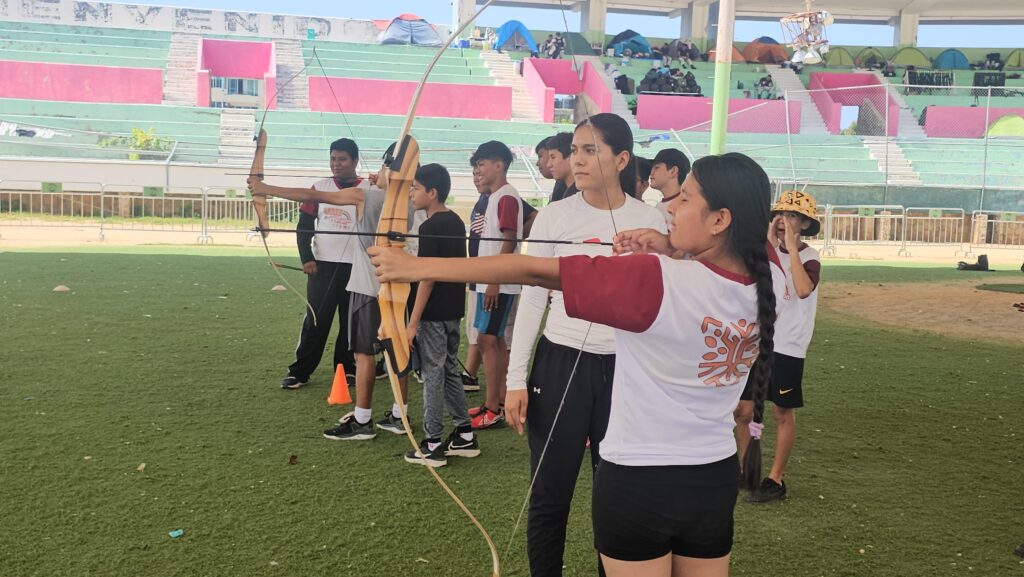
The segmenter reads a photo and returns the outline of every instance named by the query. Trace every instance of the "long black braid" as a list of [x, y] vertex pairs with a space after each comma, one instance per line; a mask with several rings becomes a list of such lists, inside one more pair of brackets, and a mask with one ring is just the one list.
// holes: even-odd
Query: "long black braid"
[[753, 436], [743, 459], [744, 484], [753, 491], [759, 485], [762, 468], [760, 437], [759, 431], [764, 422], [764, 407], [773, 368], [775, 308], [776, 302], [766, 240], [770, 217], [771, 188], [769, 179], [763, 169], [751, 158], [739, 153], [728, 153], [723, 155], [702, 157], [693, 164], [692, 172], [701, 189], [710, 210], [729, 209], [733, 220], [726, 232], [727, 249], [742, 259], [749, 273], [755, 280], [759, 342], [759, 353], [749, 376], [754, 399], [753, 429], [759, 433]]

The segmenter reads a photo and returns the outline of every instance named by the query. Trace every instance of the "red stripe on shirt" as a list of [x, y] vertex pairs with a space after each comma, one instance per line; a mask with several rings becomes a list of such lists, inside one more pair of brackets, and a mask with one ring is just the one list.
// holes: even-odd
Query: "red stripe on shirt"
[[654, 255], [632, 255], [613, 257], [591, 257], [578, 255], [559, 258], [559, 265], [561, 284], [566, 313], [571, 317], [589, 321], [632, 332], [645, 332], [656, 321], [664, 296], [664, 287], [660, 260]]
[[510, 195], [505, 195], [499, 201], [497, 212], [498, 216], [499, 228], [502, 231], [512, 230], [518, 233], [520, 220], [519, 214], [520, 206], [520, 200]]

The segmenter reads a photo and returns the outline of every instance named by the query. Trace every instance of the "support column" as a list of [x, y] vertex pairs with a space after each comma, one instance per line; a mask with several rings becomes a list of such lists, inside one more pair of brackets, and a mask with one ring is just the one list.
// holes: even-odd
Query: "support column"
[[901, 11], [899, 15], [894, 18], [894, 45], [898, 47], [909, 46], [916, 46], [917, 42], [920, 15], [918, 14]]
[[689, 40], [697, 45], [702, 51], [707, 50], [708, 46], [707, 40], [709, 36], [709, 6], [705, 4], [690, 3], [687, 7], [668, 13], [669, 18], [680, 17], [679, 40]]
[[[471, 20], [475, 13], [476, 9], [476, 0], [452, 0], [452, 12], [453, 26], [452, 30], [456, 29], [467, 21]], [[472, 26], [469, 26], [460, 36], [467, 39], [472, 33]]]
[[580, 29], [583, 36], [591, 43], [599, 42], [603, 47], [606, 33], [607, 0], [588, 0], [581, 5], [581, 12]]

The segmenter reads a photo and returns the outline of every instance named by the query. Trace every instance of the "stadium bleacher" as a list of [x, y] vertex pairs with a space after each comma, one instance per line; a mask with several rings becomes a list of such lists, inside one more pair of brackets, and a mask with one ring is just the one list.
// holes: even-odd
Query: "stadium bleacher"
[[97, 65], [117, 67], [165, 68], [171, 36], [169, 32], [44, 24], [21, 22], [0, 22], [0, 60], [8, 60], [52, 63]]
[[[322, 75], [342, 77], [418, 81], [437, 49], [413, 46], [393, 45], [381, 45], [319, 41], [302, 41], [303, 60], [314, 63], [307, 68], [310, 75]], [[447, 50], [430, 75], [430, 82], [494, 85], [494, 80], [478, 50], [460, 48]], [[324, 70], [314, 61], [314, 49]]]

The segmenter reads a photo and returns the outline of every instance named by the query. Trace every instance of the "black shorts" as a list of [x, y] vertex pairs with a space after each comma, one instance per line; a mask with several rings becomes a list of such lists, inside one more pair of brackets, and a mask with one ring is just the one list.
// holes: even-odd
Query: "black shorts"
[[[790, 356], [775, 352], [773, 374], [767, 397], [772, 402], [779, 407], [795, 409], [804, 406], [802, 391], [802, 381], [805, 359]], [[741, 396], [741, 400], [751, 401], [753, 397], [752, 385], [749, 379]]]
[[379, 339], [378, 338], [381, 322], [381, 314], [377, 298], [353, 292], [350, 296], [348, 332], [349, 340], [349, 349], [353, 352], [368, 355], [373, 355], [377, 353]]
[[595, 477], [592, 510], [596, 548], [602, 554], [614, 559], [626, 561], [643, 561], [659, 558], [669, 553], [686, 557], [714, 559], [730, 554], [733, 541], [733, 513], [739, 489], [739, 460], [734, 456], [710, 464], [687, 466], [623, 466], [601, 460]]

